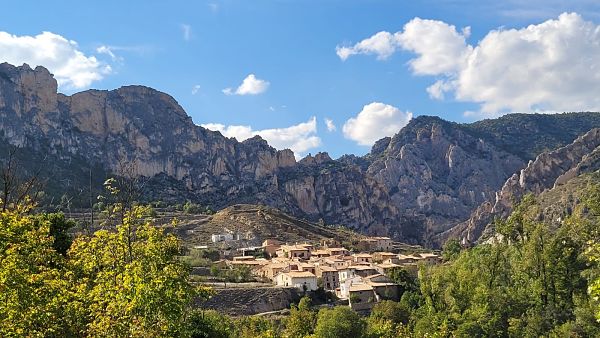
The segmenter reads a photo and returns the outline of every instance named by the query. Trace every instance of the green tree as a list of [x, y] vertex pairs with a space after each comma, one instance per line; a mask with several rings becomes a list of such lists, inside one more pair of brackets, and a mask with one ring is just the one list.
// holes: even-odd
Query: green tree
[[54, 247], [55, 242], [51, 234], [51, 222], [45, 219], [27, 215], [29, 208], [17, 206], [14, 210], [6, 209], [0, 213], [0, 337], [32, 337], [55, 336], [69, 336], [73, 334], [70, 330], [70, 318], [67, 314], [66, 308], [69, 298], [67, 293], [68, 285], [64, 278], [64, 257], [57, 253]]
[[190, 214], [199, 214], [202, 212], [202, 208], [200, 205], [193, 203], [190, 201], [186, 201], [182, 208], [185, 213]]
[[410, 319], [410, 310], [403, 304], [386, 300], [375, 304], [367, 321], [367, 331], [369, 337], [391, 338], [400, 337], [410, 337], [410, 331], [407, 325]]
[[320, 310], [318, 314], [317, 323], [315, 329], [315, 337], [322, 338], [364, 337], [366, 332], [365, 322], [359, 317], [357, 313], [350, 308], [345, 306], [339, 306], [332, 309], [325, 308]]
[[203, 289], [197, 290], [188, 283], [189, 269], [177, 259], [180, 250], [178, 240], [172, 235], [167, 235], [161, 230], [144, 221], [143, 216], [148, 210], [141, 206], [135, 206], [123, 213], [123, 223], [117, 226], [115, 232], [104, 230], [98, 231], [91, 236], [81, 236], [74, 241], [69, 252], [70, 267], [73, 272], [74, 294], [78, 301], [73, 303], [73, 311], [86, 320], [85, 335], [100, 337], [112, 337], [183, 336], [187, 334], [186, 318], [189, 312], [192, 300], [198, 296], [206, 296], [209, 290]]
[[311, 309], [311, 299], [307, 296], [303, 296], [297, 306], [292, 305], [289, 316], [285, 319], [284, 324], [285, 328], [283, 337], [296, 338], [307, 337], [313, 333], [317, 319], [317, 313]]
[[400, 297], [404, 292], [411, 291], [416, 291], [419, 289], [418, 282], [417, 278], [412, 275], [405, 269], [401, 267], [396, 267], [389, 270], [387, 276], [400, 286]]
[[388, 300], [384, 300], [376, 304], [373, 308], [371, 312], [370, 318], [381, 320], [386, 320], [390, 321], [394, 324], [408, 324], [410, 317], [410, 310], [404, 305], [400, 303]]
[[455, 259], [458, 255], [462, 249], [462, 248], [458, 239], [449, 239], [444, 245], [442, 253], [442, 258], [443, 256], [444, 261], [449, 261]]
[[68, 232], [77, 225], [74, 220], [66, 219], [64, 213], [50, 213], [48, 214], [40, 214], [36, 215], [40, 222], [49, 222], [49, 233], [53, 238], [53, 248], [62, 255], [65, 256], [70, 247], [73, 240], [72, 236]]
[[235, 328], [232, 320], [228, 316], [213, 310], [194, 310], [191, 314], [187, 322], [190, 324], [190, 338], [228, 338], [232, 336]]
[[248, 316], [237, 319], [235, 323], [235, 330], [234, 337], [245, 338], [276, 338], [280, 337], [280, 328], [275, 325], [274, 321], [269, 320], [264, 318], [253, 316]]

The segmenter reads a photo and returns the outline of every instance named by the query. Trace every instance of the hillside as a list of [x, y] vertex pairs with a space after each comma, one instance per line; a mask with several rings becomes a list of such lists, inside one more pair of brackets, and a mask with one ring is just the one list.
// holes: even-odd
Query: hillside
[[349, 242], [362, 236], [342, 227], [325, 226], [295, 218], [276, 209], [264, 206], [241, 204], [228, 207], [210, 216], [201, 216], [184, 218], [178, 217], [180, 224], [174, 229], [187, 245], [202, 245], [211, 244], [210, 238], [212, 234], [222, 234], [227, 230], [243, 235], [242, 245], [249, 246], [260, 246], [265, 239], [276, 239], [282, 242], [292, 243], [315, 242], [328, 239], [333, 239], [342, 242]]
[[[473, 211], [469, 219], [456, 225], [448, 231], [439, 235], [438, 241], [443, 242], [446, 238], [459, 237], [469, 242], [475, 242], [485, 233], [485, 237], [491, 236], [493, 230], [490, 225], [495, 218], [505, 218], [511, 213], [515, 204], [521, 200], [524, 195], [531, 194], [538, 196], [546, 196], [550, 199], [559, 201], [565, 198], [573, 198], [573, 185], [577, 187], [582, 175], [593, 173], [600, 170], [600, 129], [594, 129], [579, 137], [572, 143], [558, 149], [540, 154], [524, 168], [510, 177], [497, 192], [494, 199], [483, 203]], [[573, 201], [558, 208], [567, 208], [573, 205]], [[553, 212], [548, 212], [549, 216], [564, 217]], [[562, 187], [571, 187], [571, 189]]]

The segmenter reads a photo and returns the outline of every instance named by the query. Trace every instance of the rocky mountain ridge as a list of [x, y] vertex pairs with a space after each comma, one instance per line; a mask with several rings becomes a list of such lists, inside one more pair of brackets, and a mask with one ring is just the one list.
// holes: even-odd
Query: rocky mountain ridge
[[[0, 64], [0, 123], [5, 144], [20, 147], [31, 154], [47, 154], [48, 174], [72, 175], [55, 184], [56, 193], [79, 191], [87, 184], [86, 170], [90, 171], [98, 187], [107, 175], [121, 174], [127, 166], [133, 175], [148, 177], [145, 199], [178, 202], [189, 200], [218, 209], [238, 203], [264, 204], [303, 218], [328, 224], [343, 224], [367, 233], [387, 235], [406, 242], [432, 244], [432, 239], [468, 218], [476, 207], [491, 200], [509, 177], [526, 166], [528, 161], [542, 149], [564, 146], [593, 127], [600, 127], [600, 113], [561, 114], [552, 116], [517, 114], [470, 124], [459, 124], [428, 116], [417, 117], [395, 135], [376, 142], [370, 153], [362, 157], [346, 155], [334, 161], [325, 152], [296, 161], [291, 150], [276, 150], [259, 136], [240, 142], [196, 125], [171, 96], [144, 86], [128, 86], [113, 90], [89, 90], [69, 96], [57, 93], [56, 81], [45, 68]], [[519, 146], [519, 135], [528, 141]], [[564, 126], [561, 132], [555, 126]]]
[[440, 237], [459, 237], [469, 242], [477, 241], [484, 233], [486, 238], [492, 234], [493, 230], [490, 226], [495, 217], [507, 217], [513, 209], [514, 204], [527, 194], [539, 195], [544, 192], [565, 184], [582, 174], [594, 172], [600, 169], [600, 129], [594, 128], [568, 145], [549, 152], [545, 152], [537, 156], [535, 160], [530, 161], [526, 167], [515, 173], [507, 180], [496, 194], [494, 199], [483, 203], [475, 209], [470, 218], [454, 227]]

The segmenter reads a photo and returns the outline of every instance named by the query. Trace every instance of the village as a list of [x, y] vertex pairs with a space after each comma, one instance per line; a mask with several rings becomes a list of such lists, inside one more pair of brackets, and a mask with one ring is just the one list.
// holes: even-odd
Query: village
[[[437, 253], [429, 252], [399, 253], [392, 240], [387, 237], [365, 237], [353, 245], [353, 250], [346, 249], [334, 240], [324, 240], [318, 243], [301, 243], [289, 244], [273, 239], [264, 240], [261, 246], [240, 248], [227, 252], [229, 257], [215, 262], [220, 269], [235, 269], [244, 268], [249, 270], [256, 280], [272, 283], [276, 287], [293, 287], [303, 294], [320, 289], [330, 292], [340, 301], [346, 301], [351, 308], [358, 311], [368, 311], [377, 303], [383, 300], [399, 300], [402, 291], [400, 286], [389, 275], [396, 269], [403, 269], [416, 278], [420, 264], [437, 264], [441, 262], [441, 258]], [[236, 240], [231, 235], [212, 235], [212, 243], [223, 243]]]

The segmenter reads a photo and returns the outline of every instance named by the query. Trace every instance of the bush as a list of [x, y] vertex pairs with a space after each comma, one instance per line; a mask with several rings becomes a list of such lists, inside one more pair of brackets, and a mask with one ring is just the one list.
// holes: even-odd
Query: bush
[[363, 337], [365, 334], [365, 322], [359, 317], [357, 313], [350, 308], [345, 306], [339, 306], [332, 309], [323, 308], [319, 311], [315, 331], [315, 337], [320, 338], [356, 337]]
[[183, 205], [182, 209], [185, 213], [190, 214], [200, 214], [202, 211], [201, 205], [193, 203], [189, 201], [188, 201]]
[[196, 310], [192, 312], [189, 321], [191, 338], [226, 338], [231, 337], [235, 329], [234, 324], [230, 317], [213, 310]]

